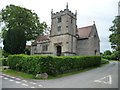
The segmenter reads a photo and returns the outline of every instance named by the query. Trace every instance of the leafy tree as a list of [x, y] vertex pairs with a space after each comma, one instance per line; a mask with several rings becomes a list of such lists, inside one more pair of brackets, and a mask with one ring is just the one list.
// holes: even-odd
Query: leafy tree
[[118, 60], [118, 52], [117, 51], [113, 51], [111, 55], [111, 58], [114, 60]]
[[111, 55], [112, 54], [110, 50], [106, 50], [104, 53], [104, 55]]
[[117, 54], [119, 61], [120, 59], [120, 16], [119, 16], [115, 17], [115, 19], [113, 21], [113, 26], [111, 26], [109, 30], [113, 33], [109, 36], [109, 40], [111, 43], [111, 47], [116, 51], [118, 55]]
[[40, 22], [38, 17], [37, 14], [32, 12], [32, 11], [22, 7], [13, 5], [9, 5], [4, 9], [2, 9], [1, 13], [0, 11], [0, 15], [2, 15], [2, 17], [0, 21], [0, 24], [2, 24], [5, 26], [2, 29], [2, 34], [4, 47], [4, 51], [5, 53], [16, 54], [23, 53], [26, 45], [26, 41], [33, 40], [40, 35], [43, 35], [43, 32], [46, 27], [47, 29], [47, 24], [45, 22], [41, 23]]
[[[46, 27], [47, 29], [47, 24], [45, 22], [41, 23], [40, 22], [38, 17], [37, 14], [32, 12], [32, 11], [22, 7], [13, 5], [9, 5], [8, 7], [7, 5], [5, 9], [2, 9], [1, 13], [2, 17], [2, 24], [4, 21], [5, 27], [4, 26], [3, 31], [5, 31], [9, 29], [10, 28], [12, 29], [18, 27], [25, 31], [26, 41], [27, 39], [27, 41], [36, 39], [36, 37], [40, 36], [38, 35], [43, 35], [43, 31]], [[3, 32], [4, 33], [3, 36], [4, 38], [6, 31], [5, 33]]]

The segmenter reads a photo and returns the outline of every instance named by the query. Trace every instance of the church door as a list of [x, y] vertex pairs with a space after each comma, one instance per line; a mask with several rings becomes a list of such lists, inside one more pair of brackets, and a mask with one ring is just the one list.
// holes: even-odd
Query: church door
[[57, 56], [61, 56], [61, 46], [57, 46]]

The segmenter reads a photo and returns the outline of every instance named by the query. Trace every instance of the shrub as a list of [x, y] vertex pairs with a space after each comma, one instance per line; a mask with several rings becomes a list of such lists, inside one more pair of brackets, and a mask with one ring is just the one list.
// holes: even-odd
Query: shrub
[[79, 56], [63, 56], [59, 57], [55, 56], [57, 57], [47, 56], [35, 56], [19, 55], [10, 55], [8, 58], [8, 63], [11, 69], [18, 70], [18, 71], [22, 71], [24, 72], [33, 74], [33, 75], [41, 73], [46, 73], [50, 75], [55, 75], [71, 71], [72, 70], [79, 70], [79, 69], [91, 67], [100, 65], [101, 63], [101, 57], [99, 56], [81, 56], [83, 57]]
[[8, 65], [7, 60], [7, 58], [0, 58], [0, 65], [3, 66], [7, 66]]
[[102, 58], [101, 63], [102, 64], [106, 64], [110, 62], [106, 59]]

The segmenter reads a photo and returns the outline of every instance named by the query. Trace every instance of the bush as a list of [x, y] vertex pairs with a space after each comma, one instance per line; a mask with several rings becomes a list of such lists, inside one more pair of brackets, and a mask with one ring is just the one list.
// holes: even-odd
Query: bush
[[28, 73], [30, 73], [34, 75], [41, 73], [46, 73], [50, 75], [55, 75], [71, 71], [72, 70], [78, 70], [84, 68], [92, 67], [95, 66], [99, 66], [101, 63], [101, 57], [99, 56], [81, 56], [83, 57], [79, 56], [65, 56], [59, 57], [55, 56], [57, 57], [47, 56], [35, 56], [19, 55], [10, 55], [8, 58], [8, 63], [11, 69], [21, 71]]
[[106, 64], [110, 62], [106, 59], [103, 59], [102, 57], [101, 64]]
[[7, 60], [7, 58], [0, 58], [0, 65], [3, 66], [7, 66], [8, 65]]

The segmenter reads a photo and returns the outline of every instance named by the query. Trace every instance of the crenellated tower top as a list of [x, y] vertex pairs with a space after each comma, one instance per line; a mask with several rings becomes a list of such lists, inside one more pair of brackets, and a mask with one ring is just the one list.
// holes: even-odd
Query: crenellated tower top
[[66, 5], [66, 9], [62, 10], [59, 12], [54, 13], [52, 8], [51, 11], [51, 18], [54, 18], [65, 14], [69, 14], [71, 16], [76, 19], [77, 17], [77, 11], [76, 9], [75, 13], [72, 13], [68, 8], [68, 2]]

